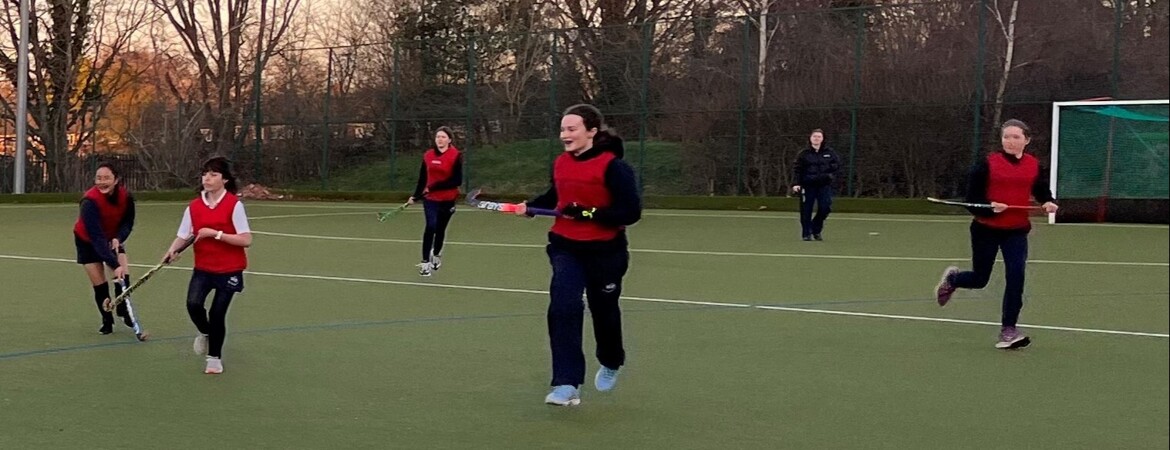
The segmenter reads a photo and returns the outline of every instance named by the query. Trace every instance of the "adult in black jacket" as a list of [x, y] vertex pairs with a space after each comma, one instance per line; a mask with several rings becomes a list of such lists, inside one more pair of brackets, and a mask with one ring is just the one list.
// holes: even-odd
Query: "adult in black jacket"
[[[814, 129], [809, 136], [810, 145], [799, 153], [794, 165], [794, 179], [796, 183], [793, 187], [793, 192], [801, 194], [801, 216], [802, 238], [806, 241], [814, 239], [818, 241], [822, 240], [822, 233], [825, 221], [831, 210], [833, 192], [832, 185], [839, 166], [839, 159], [835, 151], [824, 142], [824, 132], [820, 129]], [[816, 215], [813, 216], [814, 202], [816, 207]]]

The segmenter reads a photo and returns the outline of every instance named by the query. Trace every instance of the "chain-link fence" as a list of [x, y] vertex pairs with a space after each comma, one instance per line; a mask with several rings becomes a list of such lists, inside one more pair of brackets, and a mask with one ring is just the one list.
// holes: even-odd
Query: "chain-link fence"
[[[193, 186], [199, 159], [218, 153], [232, 157], [246, 181], [284, 188], [343, 190], [410, 190], [416, 180], [421, 156], [439, 125], [455, 129], [455, 146], [465, 151], [465, 183], [502, 192], [533, 192], [544, 188], [552, 159], [562, 150], [557, 136], [561, 110], [577, 102], [596, 103], [627, 142], [627, 155], [647, 194], [712, 195], [783, 195], [792, 183], [792, 162], [814, 128], [820, 128], [844, 162], [835, 184], [844, 195], [879, 197], [950, 196], [960, 193], [971, 158], [997, 144], [995, 121], [1022, 118], [1037, 130], [1031, 149], [1046, 158], [1052, 101], [1107, 97], [1129, 99], [1170, 97], [1167, 64], [1167, 25], [1165, 17], [1129, 3], [1094, 0], [1021, 1], [1013, 24], [1011, 0], [971, 0], [771, 12], [765, 16], [660, 18], [622, 26], [548, 30], [503, 34], [457, 34], [338, 47], [290, 50], [268, 58], [246, 106], [230, 117], [214, 116], [192, 105], [159, 104], [137, 124], [139, 137], [124, 150], [143, 190]], [[43, 172], [30, 162], [29, 191], [40, 191]], [[76, 165], [78, 189], [90, 182], [83, 162]], [[214, 137], [215, 125], [234, 130], [226, 140]], [[4, 178], [11, 176], [10, 164], [0, 160]]]

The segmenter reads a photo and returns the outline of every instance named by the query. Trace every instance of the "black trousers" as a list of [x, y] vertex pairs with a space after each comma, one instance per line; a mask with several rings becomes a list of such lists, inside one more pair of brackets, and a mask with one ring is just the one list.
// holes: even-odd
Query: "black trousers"
[[[200, 333], [207, 335], [209, 340], [208, 356], [217, 357], [222, 357], [222, 349], [226, 336], [226, 317], [229, 306], [234, 295], [243, 290], [243, 276], [242, 272], [222, 274], [211, 273], [199, 270], [194, 270], [189, 283], [186, 306], [191, 320]], [[210, 311], [205, 308], [207, 296], [215, 290]]]
[[955, 287], [971, 289], [983, 289], [989, 282], [997, 255], [1002, 251], [1004, 262], [1006, 286], [1003, 297], [1001, 322], [1003, 326], [1016, 326], [1023, 304], [1023, 297], [1028, 249], [1028, 229], [1004, 230], [988, 227], [974, 221], [970, 228], [972, 255], [972, 270], [958, 273], [952, 277], [951, 282]]
[[625, 354], [622, 342], [621, 312], [619, 304], [623, 278], [628, 268], [629, 254], [627, 249], [596, 251], [569, 250], [550, 243], [547, 249], [553, 272], [550, 289], [550, 302], [547, 313], [547, 320], [552, 358], [552, 386], [567, 385], [580, 386], [585, 380], [585, 360], [582, 347], [585, 303], [581, 297], [584, 292], [591, 313], [596, 344], [596, 356], [601, 364], [612, 369], [619, 369], [625, 363]]
[[446, 230], [455, 211], [455, 201], [436, 201], [424, 199], [424, 211], [426, 224], [423, 237], [422, 256], [422, 261], [429, 261], [433, 249], [433, 254], [441, 255], [445, 237]]
[[[825, 186], [821, 187], [802, 187], [803, 191], [801, 199], [801, 208], [800, 212], [802, 232], [802, 236], [808, 236], [822, 233], [825, 221], [831, 211], [833, 192], [831, 186]], [[815, 217], [813, 214], [815, 203]]]

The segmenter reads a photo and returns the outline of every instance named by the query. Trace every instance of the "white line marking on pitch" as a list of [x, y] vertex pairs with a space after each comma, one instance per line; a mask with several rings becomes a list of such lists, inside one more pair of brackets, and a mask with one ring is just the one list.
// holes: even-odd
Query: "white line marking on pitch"
[[[882, 319], [991, 326], [1000, 326], [998, 322], [873, 313], [780, 306], [686, 300], [632, 296], [622, 296], [623, 300], [647, 302], [748, 309], [753, 309], [866, 318], [878, 318]], [[547, 295], [547, 291], [541, 290], [415, 282], [315, 275], [275, 273], [271, 272], [247, 271], [249, 275], [325, 281], [335, 281], [437, 288], [540, 295]], [[1019, 325], [1026, 328], [1099, 334], [1162, 338], [1170, 338], [1170, 334], [1058, 326], [1027, 324]], [[1, 259], [71, 263], [76, 262], [70, 259], [11, 255], [0, 255]], [[166, 267], [175, 270], [190, 270], [182, 267]], [[131, 264], [137, 267], [152, 267], [147, 265]]]
[[[630, 252], [637, 253], [712, 256], [790, 258], [845, 260], [910, 261], [939, 262], [967, 261], [968, 257], [945, 258], [941, 257], [914, 257], [892, 256], [799, 254], [791, 253], [733, 252], [656, 249], [643, 249], [631, 248]], [[253, 234], [306, 239], [417, 244], [419, 240], [405, 239], [329, 236], [271, 232], [253, 230]], [[1077, 261], [1030, 259], [1028, 263], [1037, 264], [1086, 265], [1150, 267], [1170, 267], [1170, 262], [1085, 261]], [[543, 244], [492, 243], [480, 242], [446, 241], [448, 245], [515, 248], [545, 248]]]

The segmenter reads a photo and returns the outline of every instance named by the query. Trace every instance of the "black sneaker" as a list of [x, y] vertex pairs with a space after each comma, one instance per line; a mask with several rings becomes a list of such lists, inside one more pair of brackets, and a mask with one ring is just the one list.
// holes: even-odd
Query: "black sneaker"
[[113, 334], [113, 323], [111, 322], [106, 322], [108, 323], [103, 323], [103, 324], [99, 330], [99, 333], [103, 335]]
[[819, 234], [813, 234], [813, 239], [817, 241], [823, 241], [823, 239], [822, 235], [818, 233]]

